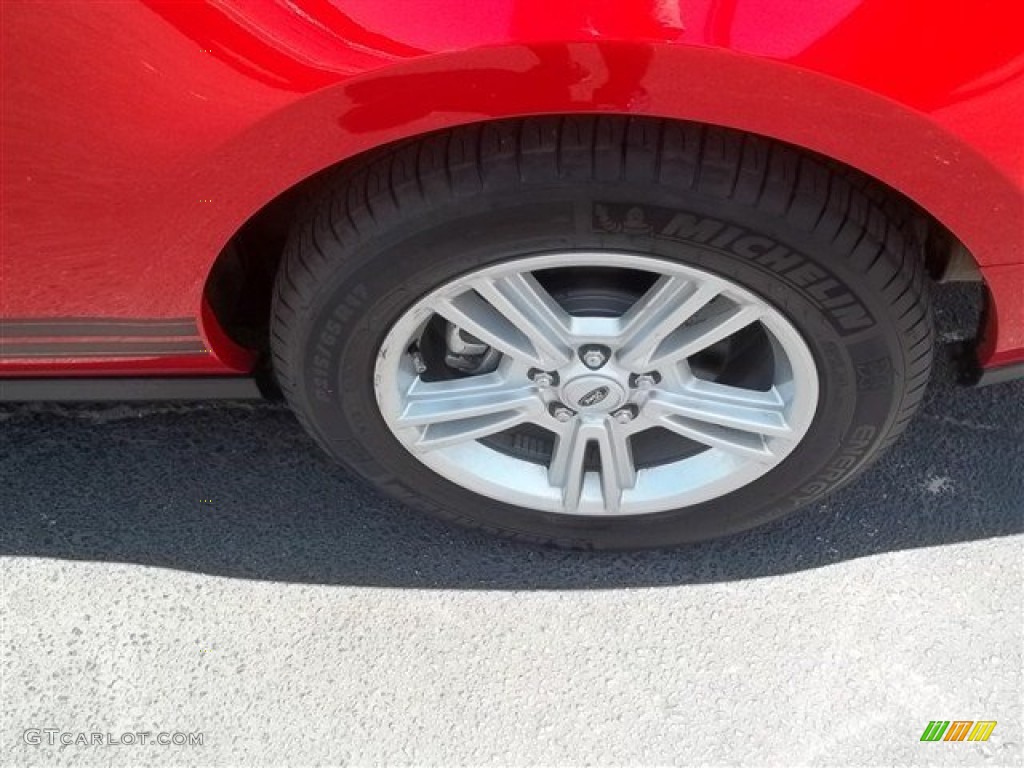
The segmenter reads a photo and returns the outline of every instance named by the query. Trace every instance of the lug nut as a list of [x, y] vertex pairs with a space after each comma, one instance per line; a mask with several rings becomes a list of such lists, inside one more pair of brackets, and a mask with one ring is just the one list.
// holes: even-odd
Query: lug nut
[[611, 414], [613, 419], [620, 424], [627, 424], [636, 418], [637, 414], [635, 407], [631, 406], [627, 406], [616, 411]]
[[660, 380], [660, 376], [656, 373], [646, 373], [633, 376], [630, 383], [632, 387], [645, 390], [654, 387]]
[[527, 373], [530, 380], [540, 388], [549, 388], [558, 384], [558, 378], [557, 374], [543, 371], [539, 369], [532, 369]]
[[584, 364], [592, 370], [600, 369], [606, 363], [610, 356], [610, 350], [606, 347], [598, 346], [583, 347], [580, 351], [580, 357]]
[[573, 411], [565, 406], [558, 403], [553, 403], [549, 409], [550, 414], [558, 421], [564, 423], [570, 421], [573, 417], [575, 415]]

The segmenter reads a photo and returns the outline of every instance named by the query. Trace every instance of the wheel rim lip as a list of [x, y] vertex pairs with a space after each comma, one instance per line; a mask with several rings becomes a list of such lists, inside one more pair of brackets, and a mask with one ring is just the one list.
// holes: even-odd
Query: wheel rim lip
[[[596, 472], [587, 472], [579, 508], [568, 512], [564, 507], [560, 489], [549, 484], [547, 467], [494, 450], [476, 440], [426, 452], [415, 451], [416, 428], [395, 426], [404, 402], [399, 385], [402, 354], [434, 313], [427, 305], [435, 296], [460, 294], [471, 280], [562, 267], [618, 267], [726, 285], [728, 297], [756, 303], [765, 310], [760, 322], [792, 371], [792, 393], [786, 405], [786, 417], [793, 430], [790, 442], [765, 463], [741, 459], [713, 446], [693, 457], [639, 470], [636, 487], [626, 491], [615, 517], [653, 514], [713, 500], [746, 486], [776, 468], [801, 444], [816, 415], [820, 388], [814, 356], [801, 334], [776, 306], [757, 293], [711, 270], [654, 256], [623, 251], [565, 250], [526, 255], [463, 273], [419, 298], [393, 323], [378, 350], [374, 373], [374, 390], [381, 416], [391, 433], [415, 459], [452, 483], [491, 499], [538, 512], [562, 514], [571, 517], [610, 517], [601, 504], [600, 478]], [[611, 415], [584, 415], [591, 423]], [[580, 337], [581, 344], [604, 339]]]

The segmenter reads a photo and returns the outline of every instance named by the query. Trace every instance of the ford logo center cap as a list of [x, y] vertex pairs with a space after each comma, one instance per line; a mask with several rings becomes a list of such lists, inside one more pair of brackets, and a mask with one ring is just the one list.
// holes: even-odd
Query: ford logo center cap
[[591, 407], [600, 403], [607, 398], [610, 391], [609, 386], [600, 386], [588, 392], [579, 399], [577, 404], [582, 408], [586, 408]]

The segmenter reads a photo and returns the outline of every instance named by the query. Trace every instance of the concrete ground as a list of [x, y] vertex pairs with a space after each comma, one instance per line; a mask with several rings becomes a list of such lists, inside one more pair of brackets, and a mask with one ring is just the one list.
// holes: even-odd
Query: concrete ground
[[[587, 554], [528, 548], [434, 523], [381, 498], [323, 458], [282, 406], [275, 404], [10, 406], [0, 409], [0, 636], [0, 765], [745, 765], [1020, 765], [1024, 707], [1022, 549], [1024, 525], [1024, 383], [971, 391], [953, 386], [949, 365], [941, 362], [923, 410], [893, 451], [852, 486], [806, 512], [756, 532], [668, 553]], [[997, 720], [987, 743], [918, 741], [929, 720]], [[79, 732], [106, 740], [140, 732], [202, 733], [203, 745], [76, 744]], [[955, 340], [962, 307], [955, 295], [938, 306], [942, 341]]]

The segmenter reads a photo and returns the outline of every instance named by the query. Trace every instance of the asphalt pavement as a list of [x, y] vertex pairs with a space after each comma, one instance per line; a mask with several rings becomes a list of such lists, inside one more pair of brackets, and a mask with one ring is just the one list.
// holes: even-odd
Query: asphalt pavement
[[[864, 477], [824, 502], [759, 531], [673, 551], [634, 554], [578, 553], [529, 547], [447, 527], [382, 498], [322, 456], [279, 403], [25, 405], [0, 407], [0, 765], [985, 765], [1022, 765], [1024, 608], [1024, 382], [976, 390], [956, 387], [951, 364], [941, 354], [927, 401], [904, 437]], [[944, 289], [937, 310], [944, 345], [963, 337], [976, 292]], [[932, 720], [997, 721], [987, 742], [920, 742]]]

